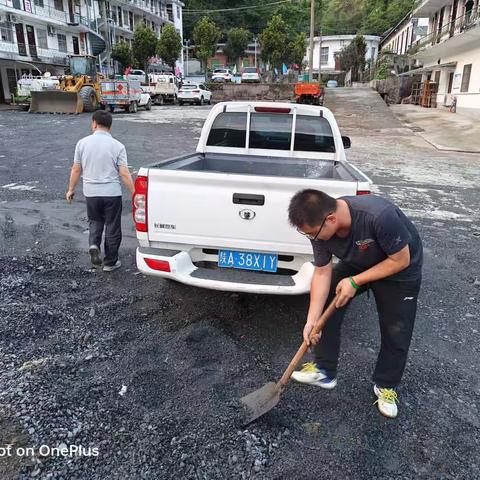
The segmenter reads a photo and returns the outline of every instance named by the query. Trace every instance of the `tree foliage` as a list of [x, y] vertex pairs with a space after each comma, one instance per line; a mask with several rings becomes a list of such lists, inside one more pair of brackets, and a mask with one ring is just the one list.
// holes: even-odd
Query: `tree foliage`
[[239, 27], [234, 27], [227, 32], [227, 40], [226, 44], [224, 48], [224, 52], [228, 59], [229, 63], [237, 63], [238, 59], [243, 55], [248, 46], [248, 44], [251, 38], [251, 33], [243, 28]]
[[205, 67], [205, 74], [207, 69], [206, 67], [209, 58], [215, 55], [217, 43], [220, 37], [220, 31], [214, 22], [207, 17], [203, 17], [195, 26], [193, 33], [193, 38], [195, 46], [195, 51], [196, 55], [202, 62]]
[[352, 72], [351, 81], [358, 81], [361, 73], [364, 69], [365, 66], [366, 46], [363, 36], [357, 35], [350, 44], [341, 50], [339, 57], [341, 64], [343, 70], [347, 71], [351, 69]]
[[375, 34], [380, 35], [396, 25], [413, 7], [415, 3], [415, 0], [364, 0], [364, 15], [361, 27], [361, 31], [366, 34]]
[[135, 29], [132, 44], [132, 50], [134, 58], [137, 62], [140, 65], [144, 68], [146, 75], [146, 82], [148, 82], [147, 74], [148, 66], [148, 62], [151, 57], [156, 56], [157, 38], [154, 31], [151, 28], [144, 25], [140, 25]]
[[306, 52], [307, 39], [307, 35], [303, 32], [297, 34], [293, 41], [289, 45], [289, 61], [299, 66], [301, 70], [303, 63]]
[[120, 64], [122, 69], [125, 69], [133, 63], [133, 59], [132, 50], [129, 44], [123, 41], [121, 41], [113, 46], [111, 53], [111, 58], [116, 61]]
[[286, 58], [288, 50], [288, 41], [287, 26], [281, 17], [275, 14], [272, 18], [265, 29], [260, 35], [259, 39], [262, 51], [262, 59], [267, 62], [272, 66], [279, 67]]
[[173, 71], [175, 71], [175, 65], [177, 60], [180, 56], [182, 48], [182, 40], [180, 34], [178, 33], [173, 25], [167, 25], [163, 28], [161, 36], [157, 44], [156, 54], [168, 65], [171, 66]]

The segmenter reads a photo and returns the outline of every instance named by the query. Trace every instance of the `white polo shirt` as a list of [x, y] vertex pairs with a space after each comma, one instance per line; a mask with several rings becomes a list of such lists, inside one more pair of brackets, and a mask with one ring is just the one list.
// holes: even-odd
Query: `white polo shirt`
[[82, 165], [83, 191], [85, 197], [100, 197], [121, 196], [122, 192], [119, 174], [118, 171], [120, 166], [127, 166], [127, 156], [125, 146], [121, 143], [112, 137], [110, 133], [106, 131], [95, 131], [94, 133], [80, 140], [76, 145], [74, 157], [74, 163]]

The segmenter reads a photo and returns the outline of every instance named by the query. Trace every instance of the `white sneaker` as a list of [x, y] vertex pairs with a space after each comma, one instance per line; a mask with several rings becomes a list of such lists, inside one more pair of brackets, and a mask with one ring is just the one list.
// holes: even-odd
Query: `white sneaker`
[[380, 388], [374, 385], [374, 394], [378, 397], [375, 402], [378, 406], [380, 413], [386, 417], [391, 418], [395, 418], [398, 413], [398, 408], [396, 404], [398, 401], [398, 396], [395, 389], [389, 388]]
[[120, 260], [116, 260], [118, 261], [113, 265], [109, 266], [104, 266], [103, 269], [104, 272], [111, 272], [121, 267], [121, 263]]
[[296, 381], [300, 383], [311, 385], [318, 386], [325, 389], [332, 389], [337, 385], [337, 380], [329, 378], [326, 374], [325, 370], [321, 369], [317, 367], [316, 363], [312, 362], [302, 364], [302, 370], [293, 372], [291, 378]]

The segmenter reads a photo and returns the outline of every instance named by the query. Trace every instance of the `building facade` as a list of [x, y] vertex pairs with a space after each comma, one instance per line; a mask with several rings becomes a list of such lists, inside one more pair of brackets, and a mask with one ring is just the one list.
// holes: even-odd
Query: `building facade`
[[[179, 0], [112, 0], [108, 1], [88, 0], [0, 0], [0, 103], [9, 102], [16, 89], [17, 80], [23, 75], [38, 75], [47, 71], [54, 75], [64, 75], [69, 56], [75, 54], [97, 56], [103, 73], [112, 72], [108, 67], [109, 51], [116, 43], [122, 40], [131, 43], [135, 28], [141, 24], [150, 26], [159, 38], [165, 24], [173, 24], [183, 38], [182, 17], [183, 3]], [[183, 71], [183, 54], [177, 66]]]
[[406, 55], [413, 44], [420, 38], [426, 35], [428, 31], [428, 26], [429, 20], [427, 17], [419, 18], [410, 11], [397, 25], [386, 32], [380, 43], [380, 51], [386, 51], [386, 50], [399, 55]]
[[98, 56], [105, 48], [105, 43], [98, 29], [99, 11], [98, 2], [91, 0], [0, 0], [0, 103], [9, 101], [15, 92], [17, 80], [24, 74], [38, 75], [42, 72], [49, 71], [53, 74], [62, 74], [68, 62], [68, 55], [79, 54]]
[[[355, 37], [355, 35], [334, 35], [330, 36], [314, 37], [313, 67], [313, 73], [317, 75], [320, 67], [321, 74], [325, 74], [334, 75], [343, 73], [338, 57], [341, 50], [349, 45]], [[366, 52], [365, 59], [367, 63], [376, 61], [378, 53], [380, 40], [380, 36], [364, 35], [363, 37], [367, 47]], [[307, 47], [306, 62], [309, 57], [309, 47]]]
[[422, 62], [423, 67], [412, 71], [411, 74], [422, 74], [422, 80], [432, 80], [438, 85], [437, 105], [449, 105], [455, 100], [458, 109], [480, 109], [480, 19], [479, 0], [424, 0], [413, 13], [417, 16], [429, 16], [428, 33], [414, 43], [410, 52], [412, 57]]

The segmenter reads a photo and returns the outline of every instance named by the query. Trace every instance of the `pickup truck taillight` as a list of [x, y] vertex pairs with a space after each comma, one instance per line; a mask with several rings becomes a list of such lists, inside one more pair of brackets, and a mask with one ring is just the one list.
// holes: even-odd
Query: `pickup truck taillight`
[[357, 193], [357, 195], [367, 195], [371, 193], [370, 191], [366, 190], [358, 190]]
[[135, 181], [135, 190], [132, 201], [133, 207], [133, 217], [137, 231], [142, 232], [148, 232], [147, 215], [147, 204], [148, 182], [148, 178], [144, 176], [138, 176]]

